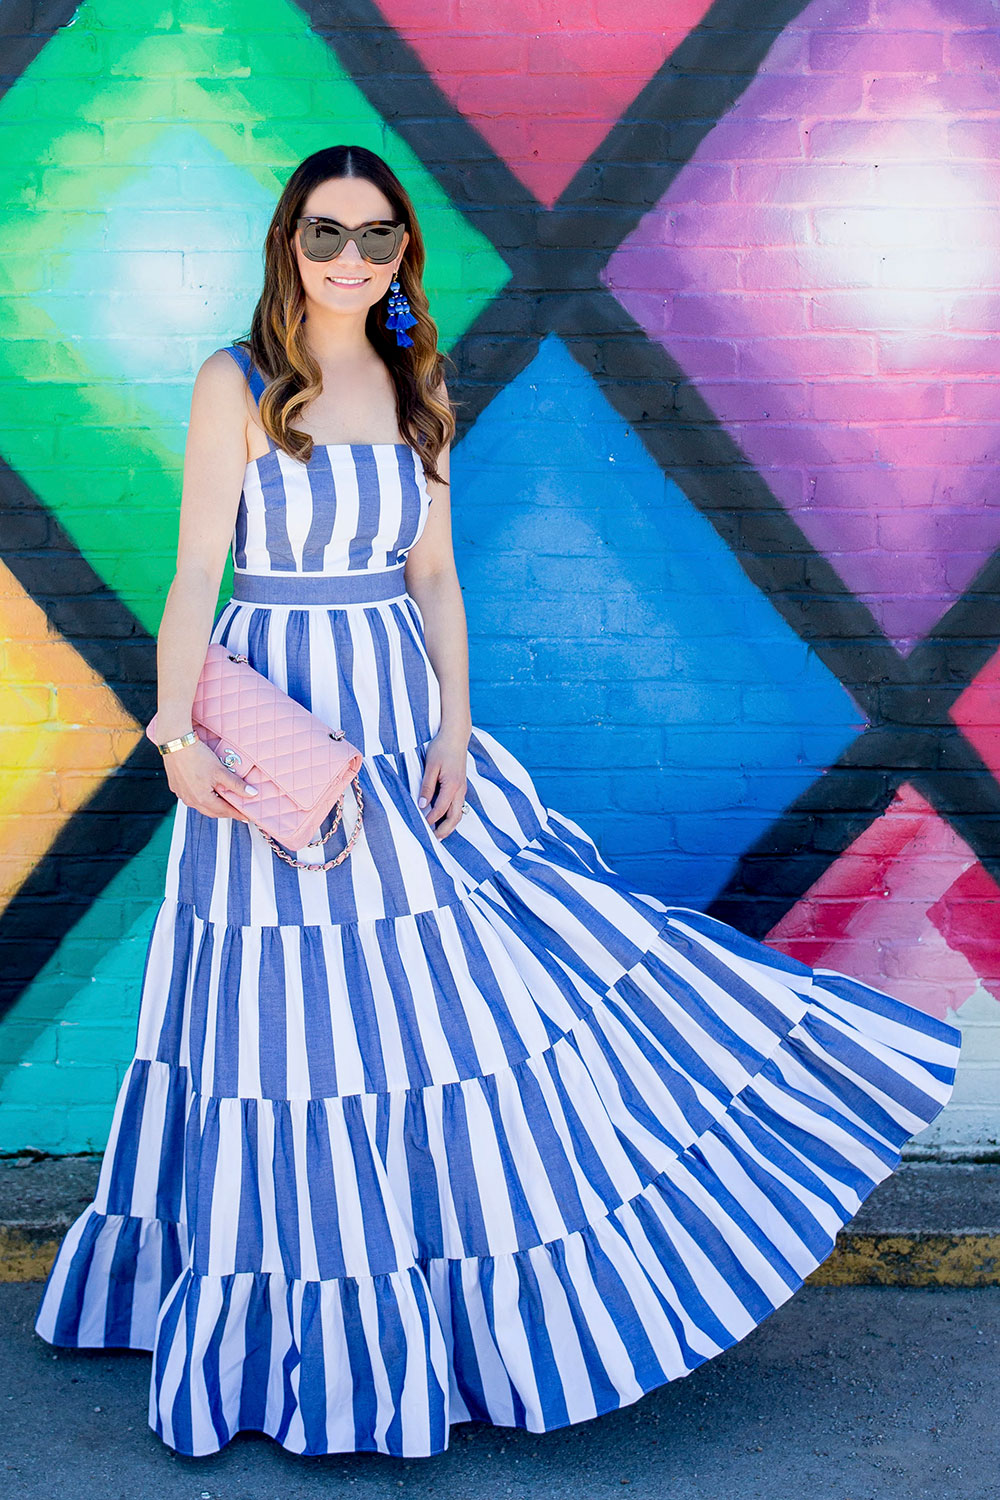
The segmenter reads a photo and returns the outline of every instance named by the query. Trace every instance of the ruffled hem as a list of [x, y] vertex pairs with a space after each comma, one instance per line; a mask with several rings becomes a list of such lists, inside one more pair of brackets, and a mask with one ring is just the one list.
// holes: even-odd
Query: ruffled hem
[[570, 1233], [505, 1254], [456, 1257], [417, 1255], [405, 1266], [371, 1275], [299, 1279], [277, 1269], [198, 1275], [190, 1265], [188, 1226], [87, 1210], [69, 1232], [48, 1281], [36, 1329], [52, 1343], [106, 1347], [116, 1342], [153, 1350], [149, 1422], [168, 1445], [194, 1457], [217, 1451], [239, 1430], [260, 1430], [297, 1455], [363, 1450], [416, 1458], [445, 1450], [451, 1424], [470, 1419], [543, 1432], [627, 1405], [739, 1341], [788, 1298], [832, 1251], [837, 1233], [899, 1161], [902, 1144], [937, 1115], [953, 1088], [959, 1033], [911, 1008], [913, 1050], [896, 1052], [874, 1034], [901, 1018], [871, 1016], [872, 1034], [857, 1030], [867, 989], [833, 973], [816, 978], [822, 996], [719, 1117], [632, 1197]]

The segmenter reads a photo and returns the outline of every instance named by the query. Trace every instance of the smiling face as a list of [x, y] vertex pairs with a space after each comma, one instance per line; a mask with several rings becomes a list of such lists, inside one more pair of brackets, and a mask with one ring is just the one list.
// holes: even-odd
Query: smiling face
[[[296, 261], [306, 298], [329, 311], [367, 315], [367, 310], [386, 294], [403, 258], [410, 235], [406, 233], [393, 260], [380, 266], [366, 261], [356, 243], [349, 239], [338, 257], [321, 263], [310, 259], [303, 253], [298, 230], [294, 242]], [[321, 216], [333, 219], [345, 227], [354, 229], [374, 221], [396, 221], [399, 217], [391, 202], [375, 184], [364, 178], [341, 177], [329, 179], [319, 184], [309, 193], [301, 210], [301, 216]]]

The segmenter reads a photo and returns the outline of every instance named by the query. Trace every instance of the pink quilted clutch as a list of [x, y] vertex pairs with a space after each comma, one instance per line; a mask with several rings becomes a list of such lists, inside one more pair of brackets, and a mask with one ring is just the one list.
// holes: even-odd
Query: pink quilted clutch
[[[287, 862], [306, 869], [325, 869], [347, 857], [361, 827], [362, 801], [357, 775], [362, 765], [362, 753], [345, 739], [343, 729], [333, 729], [250, 665], [246, 657], [215, 641], [209, 644], [192, 706], [192, 725], [197, 733], [230, 769], [258, 789], [258, 798], [249, 799], [218, 793], [257, 824], [276, 853]], [[317, 866], [289, 858], [274, 841], [293, 851], [326, 840], [340, 823], [345, 789], [353, 779], [358, 813], [348, 846], [333, 860]], [[338, 818], [322, 839], [310, 839], [336, 804]], [[156, 714], [146, 728], [147, 737], [157, 743]]]

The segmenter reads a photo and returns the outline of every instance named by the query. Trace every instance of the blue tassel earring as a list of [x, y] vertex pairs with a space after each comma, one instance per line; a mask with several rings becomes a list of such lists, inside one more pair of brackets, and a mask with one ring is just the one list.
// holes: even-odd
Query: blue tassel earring
[[406, 293], [402, 292], [399, 280], [395, 276], [390, 284], [389, 312], [386, 321], [386, 327], [396, 332], [397, 346], [412, 346], [413, 341], [404, 330], [415, 325], [419, 320], [413, 315]]

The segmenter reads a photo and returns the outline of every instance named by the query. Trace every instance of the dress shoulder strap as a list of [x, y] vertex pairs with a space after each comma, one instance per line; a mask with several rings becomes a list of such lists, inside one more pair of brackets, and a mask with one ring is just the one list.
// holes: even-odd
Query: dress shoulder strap
[[[260, 371], [253, 362], [249, 351], [244, 345], [234, 344], [225, 347], [225, 352], [231, 356], [243, 372], [255, 401], [259, 407], [259, 401], [267, 383]], [[274, 450], [275, 444], [268, 434], [268, 441], [269, 449]]]

